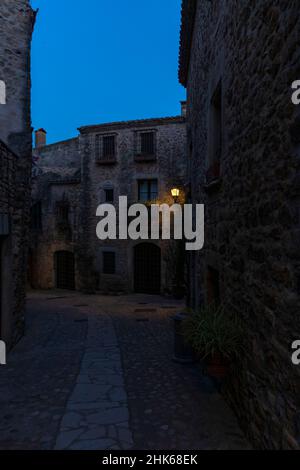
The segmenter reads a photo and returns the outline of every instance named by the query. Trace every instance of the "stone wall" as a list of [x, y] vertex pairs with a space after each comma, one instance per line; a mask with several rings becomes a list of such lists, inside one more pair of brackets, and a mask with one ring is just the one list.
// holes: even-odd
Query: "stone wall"
[[[188, 132], [190, 184], [193, 202], [206, 203], [206, 222], [205, 249], [190, 259], [190, 302], [195, 306], [208, 300], [207, 270], [213, 267], [219, 274], [221, 301], [227, 305], [229, 312], [236, 312], [244, 324], [245, 350], [227, 387], [226, 395], [234, 407], [242, 425], [256, 447], [271, 449], [300, 449], [300, 368], [291, 364], [291, 343], [300, 337], [299, 304], [300, 258], [299, 254], [300, 214], [300, 144], [299, 109], [291, 104], [291, 83], [300, 77], [300, 10], [298, 1], [265, 0], [243, 1], [195, 1], [183, 0], [183, 34], [188, 34], [189, 41], [182, 36], [180, 77], [188, 92]], [[208, 173], [213, 127], [211, 119], [213, 93], [221, 82], [222, 151], [220, 161], [220, 175], [210, 182]], [[192, 3], [196, 6], [195, 19], [185, 16]]]
[[50, 168], [75, 168], [79, 169], [81, 164], [80, 161], [80, 156], [78, 146], [78, 139], [76, 138], [71, 139], [52, 144], [39, 147], [34, 149], [33, 153], [35, 157], [36, 162], [39, 168]]
[[23, 147], [23, 133], [31, 132], [30, 125], [30, 52], [32, 31], [35, 19], [35, 14], [31, 9], [29, 0], [1, 0], [0, 11], [1, 26], [0, 35], [0, 80], [4, 81], [6, 85], [6, 105], [0, 106], [0, 137], [15, 153], [19, 154]]
[[23, 333], [24, 329], [26, 275], [27, 269], [27, 246], [26, 242], [28, 218], [24, 208], [27, 201], [24, 201], [24, 195], [28, 191], [27, 184], [20, 187], [20, 182], [18, 178], [18, 156], [11, 151], [6, 144], [0, 141], [0, 261], [1, 275], [0, 298], [1, 302], [0, 309], [0, 323], [1, 337], [6, 343], [9, 348], [15, 344]]
[[[0, 106], [0, 120], [1, 158], [3, 171], [0, 176], [0, 191], [1, 199], [7, 202], [9, 221], [9, 231], [1, 236], [1, 252], [2, 256], [1, 271], [1, 335], [9, 347], [15, 343], [23, 332], [25, 304], [25, 291], [27, 264], [28, 231], [30, 196], [30, 186], [32, 155], [31, 148], [30, 91], [30, 53], [31, 39], [35, 16], [27, 0], [2, 0], [0, 6], [1, 29], [0, 34], [0, 79], [6, 83], [6, 104]], [[8, 167], [12, 168], [13, 163], [13, 168], [9, 182], [5, 177], [5, 172]], [[6, 200], [7, 194], [9, 190], [10, 198]]]

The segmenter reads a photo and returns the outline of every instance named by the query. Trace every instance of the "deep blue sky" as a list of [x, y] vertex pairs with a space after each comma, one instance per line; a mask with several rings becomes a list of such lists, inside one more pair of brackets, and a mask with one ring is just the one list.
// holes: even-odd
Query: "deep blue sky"
[[178, 84], [177, 75], [181, 0], [32, 0], [32, 6], [39, 9], [33, 40], [32, 57], [32, 111], [34, 128], [43, 127], [48, 131], [48, 143], [76, 136], [78, 126], [112, 121], [176, 115], [180, 113], [179, 101], [185, 99], [185, 90]]

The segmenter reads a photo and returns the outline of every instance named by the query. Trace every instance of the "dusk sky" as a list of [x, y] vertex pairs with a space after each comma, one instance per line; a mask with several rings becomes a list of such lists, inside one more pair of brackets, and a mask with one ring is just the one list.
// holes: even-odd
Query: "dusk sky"
[[33, 41], [32, 60], [32, 106], [33, 128], [46, 128], [48, 143], [76, 136], [78, 126], [122, 120], [175, 115], [180, 114], [180, 106], [179, 101], [185, 99], [185, 90], [179, 85], [177, 77], [181, 0], [113, 0], [32, 0], [32, 8], [39, 8]]

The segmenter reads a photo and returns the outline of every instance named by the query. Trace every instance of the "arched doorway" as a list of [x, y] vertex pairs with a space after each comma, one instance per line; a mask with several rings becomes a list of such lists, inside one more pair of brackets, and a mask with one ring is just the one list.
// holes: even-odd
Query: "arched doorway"
[[56, 287], [60, 289], [75, 290], [75, 266], [74, 253], [67, 251], [59, 251], [54, 254], [55, 270]]
[[161, 290], [161, 251], [159, 247], [151, 243], [140, 243], [134, 249], [134, 288], [137, 293], [159, 294]]

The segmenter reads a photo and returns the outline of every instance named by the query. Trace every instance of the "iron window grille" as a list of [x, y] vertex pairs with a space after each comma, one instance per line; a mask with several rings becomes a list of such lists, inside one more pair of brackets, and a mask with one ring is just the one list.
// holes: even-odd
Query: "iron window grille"
[[116, 160], [116, 136], [114, 135], [97, 135], [96, 138], [96, 161], [99, 162], [108, 162], [108, 163], [117, 161]]
[[144, 131], [142, 132], [138, 132], [136, 138], [136, 158], [139, 159], [147, 159], [152, 160], [156, 158], [156, 131]]
[[154, 150], [154, 132], [144, 132], [140, 134], [141, 140], [141, 154], [152, 155], [155, 153]]

